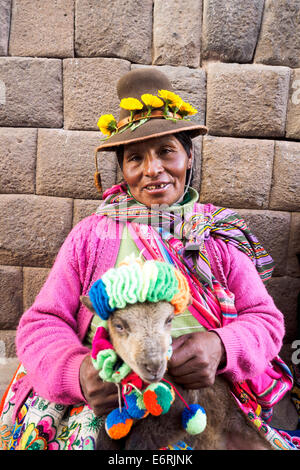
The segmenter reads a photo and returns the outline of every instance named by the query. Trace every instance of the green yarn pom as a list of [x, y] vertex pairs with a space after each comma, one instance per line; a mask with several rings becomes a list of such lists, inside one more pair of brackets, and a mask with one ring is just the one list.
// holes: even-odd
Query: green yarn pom
[[205, 430], [207, 422], [206, 414], [204, 409], [200, 405], [196, 404], [192, 404], [187, 408], [186, 406], [182, 413], [182, 423], [183, 427], [188, 433], [192, 435], [196, 435], [201, 433]]
[[156, 262], [157, 270], [157, 276], [155, 281], [152, 285], [148, 292], [147, 299], [152, 302], [157, 302], [163, 300], [170, 301], [178, 290], [178, 282], [175, 276], [172, 266], [166, 263], [160, 262]]
[[108, 382], [118, 383], [126, 377], [132, 369], [125, 363], [122, 363], [119, 369], [115, 370], [115, 366], [117, 362], [118, 358], [116, 352], [112, 349], [106, 349], [98, 352], [96, 359], [92, 358], [92, 362], [95, 368], [100, 371], [99, 375], [102, 380]]
[[174, 396], [170, 388], [166, 385], [162, 383], [153, 383], [148, 386], [144, 391], [143, 396], [144, 404], [149, 413], [155, 416], [166, 414], [169, 410], [174, 400]]
[[162, 300], [171, 301], [174, 295], [178, 293], [178, 283], [173, 266], [167, 263], [151, 260], [146, 262], [142, 265], [136, 262], [109, 269], [102, 277], [109, 300], [109, 306], [113, 309], [119, 309], [124, 308], [128, 304], [133, 304], [146, 301], [155, 302]]

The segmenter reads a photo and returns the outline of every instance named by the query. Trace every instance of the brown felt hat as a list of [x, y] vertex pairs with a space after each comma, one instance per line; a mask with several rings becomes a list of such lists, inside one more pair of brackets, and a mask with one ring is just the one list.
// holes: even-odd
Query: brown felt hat
[[[107, 138], [97, 147], [96, 152], [100, 151], [115, 150], [117, 146], [145, 140], [165, 135], [178, 133], [183, 131], [188, 132], [191, 138], [207, 133], [207, 127], [196, 123], [187, 119], [182, 119], [180, 115], [174, 114], [176, 120], [166, 119], [164, 112], [164, 107], [153, 109], [147, 121], [135, 128], [135, 126], [128, 127], [128, 123], [130, 123], [132, 118], [130, 111], [120, 108], [119, 120], [117, 124], [118, 130], [116, 133]], [[124, 75], [117, 83], [117, 91], [119, 99], [128, 98], [135, 98], [141, 101], [142, 94], [150, 94], [157, 96], [159, 90], [163, 90], [174, 91], [169, 79], [162, 72], [157, 69], [151, 68], [143, 68], [133, 70]], [[135, 112], [133, 119], [134, 124], [139, 122], [145, 118], [148, 109], [144, 104], [143, 108]]]

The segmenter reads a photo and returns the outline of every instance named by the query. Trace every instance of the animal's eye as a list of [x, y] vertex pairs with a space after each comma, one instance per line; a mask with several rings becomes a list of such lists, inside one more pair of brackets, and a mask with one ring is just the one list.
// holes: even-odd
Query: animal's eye
[[171, 324], [174, 317], [173, 318], [173, 314], [172, 316], [168, 317], [166, 321], [166, 324], [169, 325]]
[[130, 330], [128, 323], [125, 320], [117, 318], [114, 318], [112, 321], [112, 326], [114, 330], [118, 333], [122, 333], [129, 332]]

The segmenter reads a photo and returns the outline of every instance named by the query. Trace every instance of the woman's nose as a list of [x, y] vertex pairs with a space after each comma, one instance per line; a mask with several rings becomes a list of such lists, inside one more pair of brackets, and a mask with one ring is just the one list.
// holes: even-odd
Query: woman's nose
[[154, 177], [161, 173], [163, 171], [163, 167], [160, 159], [154, 156], [153, 156], [146, 158], [144, 164], [144, 174], [150, 177]]

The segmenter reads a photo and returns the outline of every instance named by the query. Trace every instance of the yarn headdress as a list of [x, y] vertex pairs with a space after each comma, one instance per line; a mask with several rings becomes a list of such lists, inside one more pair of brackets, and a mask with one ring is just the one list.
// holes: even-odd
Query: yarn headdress
[[138, 302], [156, 302], [164, 300], [170, 302], [174, 307], [174, 313], [175, 315], [183, 312], [189, 304], [190, 294], [188, 283], [184, 275], [170, 264], [158, 261], [151, 260], [144, 262], [139, 258], [128, 257], [116, 268], [111, 268], [97, 281], [92, 286], [89, 292], [89, 296], [96, 312], [102, 320], [107, 320], [113, 311], [124, 308], [128, 304], [134, 304]]
[[[108, 337], [108, 333], [105, 326], [110, 315], [117, 309], [125, 308], [129, 304], [134, 304], [138, 302], [151, 302], [168, 301], [173, 305], [175, 315], [184, 312], [190, 301], [190, 292], [188, 283], [184, 275], [168, 263], [152, 260], [143, 262], [140, 258], [132, 256], [127, 258], [116, 268], [112, 268], [90, 287], [89, 297], [96, 312], [104, 322], [97, 328], [92, 347], [92, 361], [102, 380], [115, 383], [118, 387], [119, 395], [119, 407], [114, 410], [107, 416], [105, 425], [108, 435], [113, 439], [120, 439], [128, 434], [135, 420], [145, 418], [149, 413], [155, 416], [167, 413], [175, 399], [175, 390], [182, 400], [183, 399], [173, 386], [163, 378], [163, 382], [153, 383], [147, 386], [142, 381], [130, 368], [126, 363], [117, 366], [118, 358]], [[198, 434], [206, 428], [206, 415], [204, 409], [199, 405], [189, 405], [184, 402], [186, 406], [182, 414], [182, 425], [189, 434]], [[173, 353], [171, 343], [166, 357], [169, 359]], [[122, 387], [122, 394], [125, 404], [121, 407], [121, 392], [120, 387]]]

